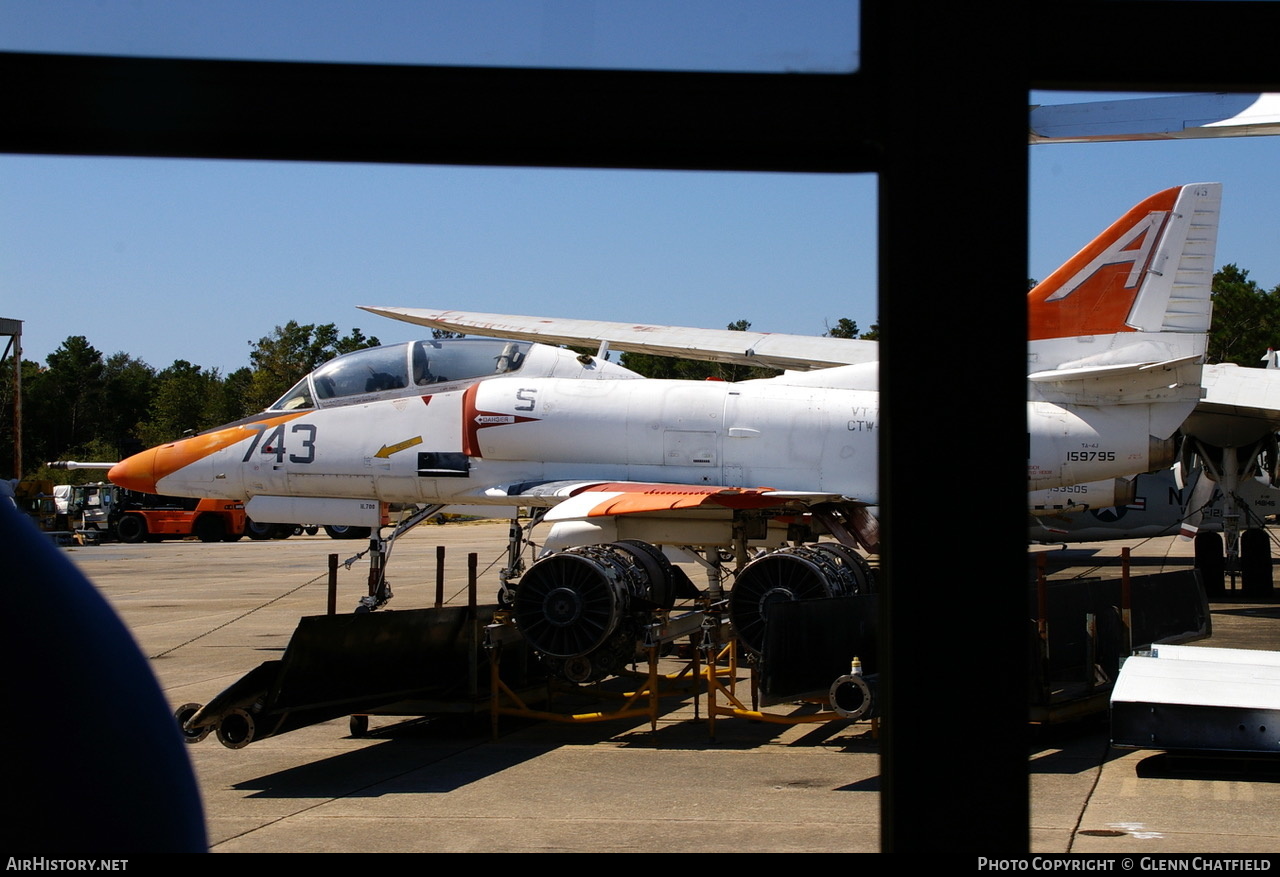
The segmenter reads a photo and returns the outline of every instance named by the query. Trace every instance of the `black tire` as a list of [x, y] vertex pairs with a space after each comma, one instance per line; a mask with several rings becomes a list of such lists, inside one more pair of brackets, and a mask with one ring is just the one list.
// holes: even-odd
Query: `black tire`
[[145, 520], [140, 516], [130, 514], [121, 518], [116, 526], [116, 533], [121, 542], [131, 544], [137, 544], [146, 540], [148, 533]]
[[1217, 532], [1201, 532], [1196, 534], [1194, 546], [1195, 558], [1195, 568], [1200, 572], [1207, 598], [1213, 599], [1222, 597], [1225, 593], [1225, 561], [1222, 536]]
[[313, 525], [304, 528], [303, 532], [307, 535], [314, 536], [319, 532], [320, 527]]
[[246, 518], [245, 533], [250, 539], [256, 541], [270, 539], [274, 531], [275, 525], [255, 522], [250, 519]]
[[193, 534], [202, 542], [209, 543], [223, 541], [226, 534], [225, 522], [218, 515], [206, 513], [197, 518], [193, 527]]
[[294, 529], [293, 525], [285, 524], [277, 524], [273, 526], [270, 538], [274, 540], [281, 540], [286, 539], [294, 534]]
[[368, 527], [361, 527], [341, 525], [324, 525], [325, 532], [333, 539], [368, 539], [371, 535], [372, 529]]
[[1241, 554], [1242, 596], [1257, 599], [1270, 598], [1273, 590], [1273, 573], [1270, 538], [1266, 530], [1252, 529], [1244, 532], [1241, 536]]

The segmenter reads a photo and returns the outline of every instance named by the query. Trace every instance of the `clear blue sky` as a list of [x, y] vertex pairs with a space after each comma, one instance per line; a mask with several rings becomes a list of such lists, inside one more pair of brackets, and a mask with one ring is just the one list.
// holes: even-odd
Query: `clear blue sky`
[[[382, 166], [0, 156], [0, 316], [24, 320], [24, 357], [41, 361], [69, 335], [84, 335], [107, 355], [122, 349], [160, 369], [178, 358], [227, 372], [248, 364], [249, 343], [289, 320], [361, 328], [387, 342], [416, 338], [422, 330], [357, 311], [356, 304], [434, 307], [719, 327], [743, 317], [759, 330], [817, 335], [842, 316], [866, 328], [875, 321], [875, 179], [863, 177]], [[585, 0], [355, 3], [320, 0], [136, 0], [128, 4], [75, 0], [0, 0], [0, 49], [318, 60], [830, 71], [856, 65], [856, 5], [851, 2], [656, 2], [621, 4]], [[1042, 278], [1133, 204], [1163, 187], [1201, 180], [1225, 183], [1217, 263], [1236, 262], [1267, 289], [1280, 283], [1280, 142], [1273, 139], [1042, 146], [1032, 149], [1030, 277]], [[965, 200], [975, 196], [960, 179], [945, 201], [922, 213], [921, 261], [909, 267], [923, 282], [957, 284], [986, 300], [981, 263], [1001, 256], [1000, 229], [970, 266], [930, 264], [926, 235], [945, 234], [946, 221], [963, 221]], [[1033, 95], [1040, 104], [1081, 100], [1081, 96]], [[622, 21], [623, 10], [646, 14]]]

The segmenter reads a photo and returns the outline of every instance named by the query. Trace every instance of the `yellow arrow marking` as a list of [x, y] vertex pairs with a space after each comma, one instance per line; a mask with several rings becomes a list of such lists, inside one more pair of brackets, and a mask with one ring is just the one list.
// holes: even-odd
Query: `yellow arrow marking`
[[390, 445], [384, 445], [374, 456], [378, 458], [388, 458], [393, 454], [422, 443], [423, 439], [420, 437], [415, 437]]

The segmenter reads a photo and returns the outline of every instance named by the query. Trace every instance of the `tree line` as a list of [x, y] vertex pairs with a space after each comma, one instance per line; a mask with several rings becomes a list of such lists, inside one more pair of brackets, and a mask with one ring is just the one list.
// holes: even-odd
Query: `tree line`
[[[225, 375], [181, 359], [160, 370], [123, 351], [104, 356], [85, 336], [70, 336], [42, 363], [22, 360], [23, 459], [20, 473], [13, 472], [13, 357], [0, 362], [0, 477], [36, 477], [75, 482], [101, 480], [100, 471], [51, 472], [44, 465], [49, 460], [114, 461], [149, 447], [254, 414], [270, 405], [307, 373], [334, 356], [381, 343], [357, 328], [343, 335], [334, 324], [302, 324], [292, 321], [250, 344], [250, 364]], [[1229, 263], [1214, 275], [1214, 321], [1209, 340], [1209, 361], [1260, 367], [1263, 354], [1280, 340], [1280, 284], [1266, 291], [1248, 276], [1248, 271]], [[648, 377], [700, 380], [711, 378], [736, 381], [778, 374], [766, 369], [626, 352], [620, 363]], [[842, 317], [822, 333], [833, 337], [879, 339], [878, 325], [861, 334], [855, 321]], [[747, 331], [752, 324], [743, 318], [727, 325], [730, 330]]]
[[0, 472], [5, 477], [33, 477], [75, 483], [100, 480], [105, 476], [100, 470], [51, 471], [44, 464], [52, 460], [111, 462], [155, 445], [254, 414], [272, 404], [306, 373], [337, 355], [380, 344], [376, 337], [366, 336], [357, 328], [342, 336], [334, 324], [300, 324], [293, 320], [251, 344], [250, 365], [227, 374], [179, 359], [161, 370], [126, 352], [104, 355], [84, 336], [70, 336], [42, 363], [22, 360], [22, 473], [13, 473], [13, 358], [0, 362]]

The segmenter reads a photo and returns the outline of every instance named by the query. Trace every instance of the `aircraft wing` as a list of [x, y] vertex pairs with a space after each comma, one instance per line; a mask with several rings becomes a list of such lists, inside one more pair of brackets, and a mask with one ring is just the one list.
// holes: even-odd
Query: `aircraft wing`
[[431, 328], [491, 337], [599, 348], [602, 341], [612, 350], [799, 371], [877, 361], [877, 342], [839, 338], [691, 328], [670, 326], [427, 309], [361, 306], [365, 311]]
[[1183, 139], [1275, 135], [1280, 133], [1280, 93], [1230, 94], [1218, 93], [1038, 106], [1032, 106], [1030, 114], [1030, 140], [1031, 144]]
[[1246, 368], [1231, 364], [1205, 365], [1202, 375], [1203, 397], [1184, 426], [1184, 431], [1217, 446], [1241, 446], [1280, 430], [1280, 370], [1270, 369]]

